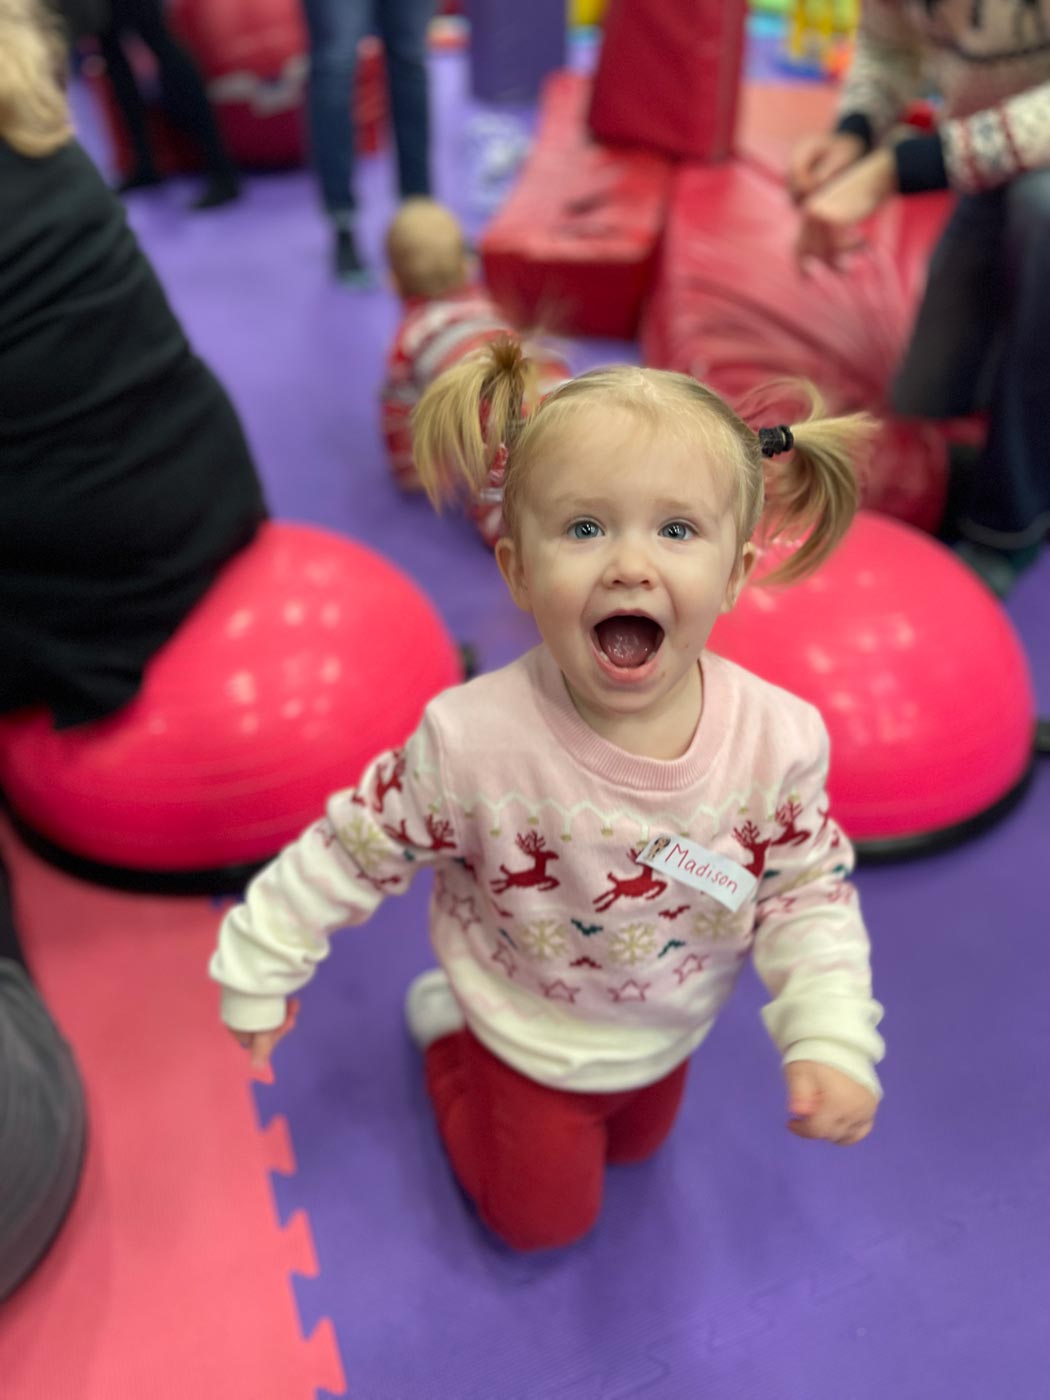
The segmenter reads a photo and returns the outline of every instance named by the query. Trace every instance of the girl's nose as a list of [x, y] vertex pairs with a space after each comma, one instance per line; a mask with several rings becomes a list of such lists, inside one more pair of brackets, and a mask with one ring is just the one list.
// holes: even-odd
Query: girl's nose
[[607, 587], [636, 588], [647, 588], [653, 586], [654, 572], [649, 552], [643, 542], [632, 536], [625, 535], [615, 541], [606, 568], [603, 581]]

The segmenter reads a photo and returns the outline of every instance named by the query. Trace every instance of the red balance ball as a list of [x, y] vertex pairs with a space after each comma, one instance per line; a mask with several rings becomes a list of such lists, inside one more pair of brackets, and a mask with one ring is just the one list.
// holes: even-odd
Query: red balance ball
[[838, 551], [809, 579], [787, 588], [748, 586], [733, 612], [718, 620], [711, 649], [818, 706], [831, 736], [830, 794], [835, 815], [864, 855], [893, 855], [944, 843], [990, 815], [1020, 790], [1031, 766], [1035, 725], [1034, 694], [1025, 655], [1007, 614], [983, 584], [943, 546], [914, 529], [885, 517], [861, 512]]
[[328, 794], [356, 782], [368, 761], [412, 733], [429, 698], [460, 679], [459, 656], [432, 604], [413, 582], [372, 550], [324, 531], [301, 525], [271, 522], [229, 566], [168, 644], [154, 657], [137, 700], [105, 721], [55, 732], [46, 713], [34, 712], [0, 723], [0, 780], [17, 821], [69, 863], [85, 863], [113, 883], [214, 888], [238, 883], [222, 876], [267, 860], [322, 812]]

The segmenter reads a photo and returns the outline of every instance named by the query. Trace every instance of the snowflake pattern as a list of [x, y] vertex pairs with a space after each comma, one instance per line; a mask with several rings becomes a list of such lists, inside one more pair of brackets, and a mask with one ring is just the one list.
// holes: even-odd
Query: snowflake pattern
[[658, 940], [656, 931], [651, 924], [638, 922], [628, 925], [613, 936], [609, 946], [609, 956], [613, 962], [622, 965], [633, 966], [652, 957], [657, 947]]
[[373, 876], [381, 866], [385, 857], [389, 854], [389, 846], [387, 840], [367, 817], [355, 815], [341, 827], [339, 834], [342, 842], [351, 856], [366, 875]]
[[517, 936], [519, 942], [536, 961], [548, 961], [564, 956], [567, 951], [567, 928], [558, 920], [553, 918], [537, 919], [519, 930]]
[[691, 934], [695, 938], [710, 942], [728, 941], [737, 937], [742, 930], [742, 921], [739, 914], [724, 907], [708, 911], [699, 911], [693, 916]]

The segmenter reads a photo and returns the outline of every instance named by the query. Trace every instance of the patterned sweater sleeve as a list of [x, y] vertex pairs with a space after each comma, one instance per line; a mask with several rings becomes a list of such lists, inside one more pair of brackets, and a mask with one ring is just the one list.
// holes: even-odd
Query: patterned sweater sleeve
[[384, 753], [367, 768], [357, 788], [341, 791], [329, 799], [326, 816], [309, 828], [251, 881], [244, 901], [229, 912], [222, 924], [209, 971], [222, 988], [222, 1019], [233, 1028], [246, 1032], [273, 1028], [284, 1019], [286, 999], [310, 980], [317, 964], [328, 955], [330, 935], [341, 927], [364, 923], [387, 895], [404, 892], [419, 869], [458, 857], [460, 845], [450, 804], [446, 803], [439, 775], [440, 751], [434, 725], [427, 717], [404, 749]]
[[843, 87], [839, 104], [839, 129], [852, 131], [864, 138], [869, 147], [880, 144], [921, 89], [922, 40], [897, 0], [863, 0], [853, 56]]
[[967, 193], [977, 193], [1006, 183], [1025, 171], [1050, 166], [1050, 83], [1043, 83], [1018, 93], [995, 106], [943, 123], [934, 139], [939, 140], [948, 183], [954, 188]]
[[763, 1011], [764, 1021], [785, 1062], [807, 1059], [831, 1065], [877, 1093], [881, 1092], [874, 1068], [885, 1048], [876, 1028], [883, 1012], [872, 996], [868, 938], [860, 913], [856, 890], [847, 878], [853, 867], [853, 849], [830, 816], [825, 788], [829, 739], [816, 711], [811, 714], [814, 731], [810, 762], [796, 766], [781, 791], [777, 814], [784, 833], [770, 857], [759, 891], [754, 952], [755, 967], [773, 999]]

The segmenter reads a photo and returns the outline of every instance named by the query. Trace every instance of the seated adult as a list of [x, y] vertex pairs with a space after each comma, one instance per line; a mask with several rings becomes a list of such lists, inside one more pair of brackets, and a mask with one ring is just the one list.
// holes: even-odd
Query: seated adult
[[[150, 657], [168, 639], [232, 555], [249, 542], [266, 514], [262, 492], [237, 415], [219, 383], [193, 352], [149, 264], [126, 224], [122, 207], [73, 138], [62, 77], [65, 39], [35, 0], [0, 0], [0, 712], [42, 704], [61, 727], [109, 716], [134, 697]], [[6, 871], [0, 860], [0, 1299], [16, 1287], [41, 1258], [72, 1203], [86, 1139], [83, 1095], [73, 1057], [32, 982], [17, 933]]]
[[[859, 33], [834, 132], [806, 139], [794, 152], [789, 179], [803, 215], [799, 253], [834, 264], [856, 238], [856, 228], [891, 195], [953, 187], [961, 197], [931, 261], [927, 289], [894, 393], [894, 406], [900, 414], [947, 419], [987, 408], [989, 436], [974, 469], [971, 491], [958, 520], [959, 554], [1003, 597], [1020, 573], [1036, 560], [1050, 525], [1050, 456], [1046, 444], [1046, 387], [1050, 382], [1050, 340], [1046, 333], [1050, 303], [1050, 47], [1047, 43], [1047, 0], [930, 0], [923, 5], [893, 0], [862, 0]], [[886, 144], [893, 127], [927, 78], [932, 78], [944, 96], [943, 117], [935, 132]]]
[[63, 38], [35, 0], [0, 0], [0, 656], [0, 712], [43, 703], [62, 727], [110, 714], [135, 696], [149, 658], [169, 638], [230, 557], [251, 540], [266, 513], [262, 491], [237, 414], [219, 382], [194, 353], [116, 198], [73, 137], [62, 79]]

